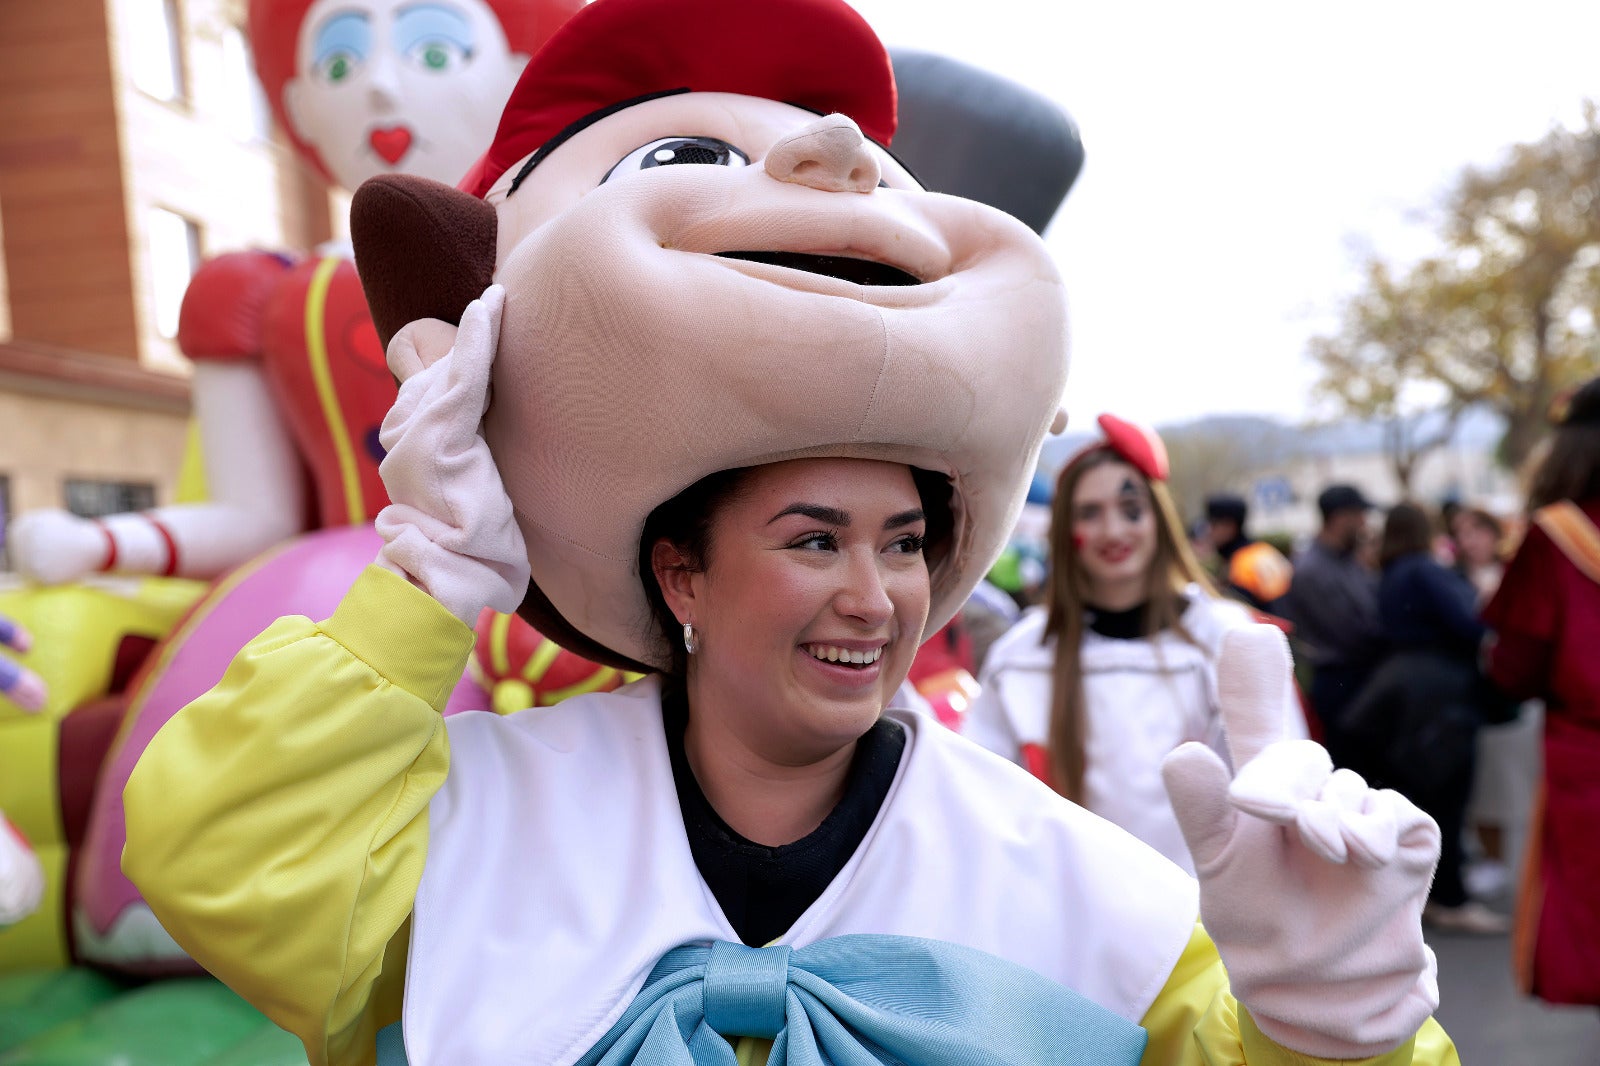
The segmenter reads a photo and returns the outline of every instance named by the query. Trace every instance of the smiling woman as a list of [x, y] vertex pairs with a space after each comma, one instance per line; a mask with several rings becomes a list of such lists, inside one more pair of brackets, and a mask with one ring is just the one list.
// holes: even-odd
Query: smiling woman
[[[702, 533], [671, 528], [684, 509], [669, 501], [646, 526], [650, 591], [666, 630], [693, 633], [694, 653], [664, 683], [669, 692], [683, 691], [692, 709], [684, 742], [697, 780], [734, 829], [760, 844], [784, 845], [813, 831], [838, 802], [856, 740], [871, 730], [905, 678], [926, 624], [930, 585], [923, 550], [927, 518], [908, 467], [866, 460], [816, 459], [767, 465], [719, 479], [722, 497], [709, 499]], [[781, 806], [760, 793], [774, 787], [787, 793]]]
[[[1299, 812], [1274, 747], [1286, 660], [1274, 643], [1240, 644], [1237, 750], [1255, 756], [1259, 817], [1229, 814], [1229, 774], [1210, 752], [1174, 774], [1196, 833], [1224, 855], [1213, 896], [1132, 836], [1057, 796], [1024, 772], [893, 701], [918, 643], [955, 613], [1004, 545], [1065, 383], [1064, 302], [1056, 272], [1030, 229], [983, 204], [922, 192], [877, 144], [894, 133], [894, 88], [887, 54], [843, 0], [595, 0], [538, 52], [510, 101], [471, 194], [412, 179], [375, 179], [356, 196], [352, 226], [363, 278], [401, 390], [385, 426], [383, 549], [327, 622], [284, 618], [239, 654], [224, 681], [165, 726], [128, 784], [128, 867], [177, 941], [306, 1044], [312, 1062], [631, 1064], [997, 1063], [1003, 1066], [1185, 1066], [1385, 1057], [1384, 1066], [1449, 1061], [1436, 1028], [1416, 1035], [1434, 1002], [1416, 914], [1437, 839], [1410, 811], [1338, 812], [1317, 821], [1316, 856], [1291, 826]], [[509, 715], [437, 715], [484, 604], [519, 611], [562, 645], [652, 674], [625, 688]], [[811, 268], [847, 259], [894, 267], [920, 283], [888, 286]], [[1234, 965], [1230, 979], [1196, 913], [1203, 905]]]
[[[1106, 435], [1071, 457], [1058, 476], [1052, 510], [1050, 579], [1047, 606], [1030, 609], [991, 649], [982, 674], [983, 689], [968, 713], [966, 736], [1032, 771], [1057, 791], [1123, 827], [1187, 870], [1195, 866], [1160, 774], [1164, 758], [1186, 741], [1201, 742], [1227, 759], [1216, 667], [1225, 635], [1252, 620], [1243, 606], [1219, 597], [1191, 553], [1166, 484], [1166, 449], [1155, 432], [1106, 414], [1099, 422]], [[1301, 717], [1286, 685], [1281, 705], [1294, 736], [1305, 736]]]

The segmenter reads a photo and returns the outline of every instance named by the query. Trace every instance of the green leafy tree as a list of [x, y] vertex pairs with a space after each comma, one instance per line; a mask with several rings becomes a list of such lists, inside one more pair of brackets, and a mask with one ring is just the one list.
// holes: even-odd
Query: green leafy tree
[[[1340, 413], [1383, 420], [1387, 424], [1390, 459], [1403, 486], [1421, 456], [1447, 439], [1456, 415], [1467, 406], [1483, 405], [1503, 415], [1508, 425], [1499, 456], [1508, 465], [1520, 464], [1540, 437], [1550, 402], [1564, 389], [1600, 368], [1600, 118], [1590, 101], [1577, 128], [1557, 127], [1537, 142], [1514, 146], [1497, 167], [1464, 169], [1445, 199], [1440, 230], [1443, 251], [1401, 269], [1373, 256], [1366, 261], [1364, 286], [1343, 304], [1338, 332], [1312, 340], [1309, 352], [1320, 370], [1316, 394]], [[1445, 417], [1423, 434], [1414, 413], [1428, 406], [1444, 410]]]

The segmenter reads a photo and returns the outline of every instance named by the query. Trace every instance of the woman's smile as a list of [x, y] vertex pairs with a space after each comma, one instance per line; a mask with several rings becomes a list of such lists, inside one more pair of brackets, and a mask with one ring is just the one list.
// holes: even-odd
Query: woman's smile
[[1125, 543], [1112, 543], [1100, 547], [1096, 553], [1101, 559], [1111, 564], [1120, 563], [1131, 555], [1134, 547]]
[[875, 690], [881, 674], [886, 642], [875, 642], [869, 647], [860, 647], [861, 642], [824, 643], [809, 643], [800, 645], [799, 653], [811, 669], [811, 674], [819, 679], [825, 690]]

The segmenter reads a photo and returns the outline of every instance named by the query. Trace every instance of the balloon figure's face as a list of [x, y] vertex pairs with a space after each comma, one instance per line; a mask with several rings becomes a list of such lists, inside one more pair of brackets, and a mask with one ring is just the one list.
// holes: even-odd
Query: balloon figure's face
[[308, 11], [298, 34], [295, 75], [284, 88], [284, 104], [296, 134], [313, 147], [338, 183], [349, 190], [378, 173], [402, 172], [454, 184], [490, 142], [501, 109], [528, 57], [511, 52], [498, 19], [482, 0], [317, 0]]

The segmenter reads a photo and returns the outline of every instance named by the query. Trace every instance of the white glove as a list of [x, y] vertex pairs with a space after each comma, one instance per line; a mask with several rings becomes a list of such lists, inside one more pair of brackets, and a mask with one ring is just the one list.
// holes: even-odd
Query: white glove
[[[48, 686], [37, 674], [5, 655], [0, 655], [0, 694], [27, 712], [36, 712], [43, 709], [48, 699]], [[0, 615], [0, 644], [21, 653], [27, 653], [32, 647], [32, 637], [24, 627], [8, 618]]]
[[7, 540], [13, 564], [24, 576], [45, 584], [59, 584], [77, 580], [101, 569], [107, 563], [108, 545], [106, 532], [94, 522], [63, 510], [42, 509], [25, 513], [12, 521], [7, 531]]
[[450, 327], [431, 320], [406, 325], [388, 347], [388, 366], [402, 382], [397, 399], [384, 421], [379, 437], [387, 452], [379, 470], [392, 502], [378, 514], [375, 525], [385, 541], [378, 562], [412, 580], [470, 627], [486, 605], [504, 613], [514, 612], [525, 596], [530, 577], [525, 543], [489, 449], [480, 432], [506, 292], [495, 284], [466, 309], [449, 352], [436, 356]]
[[1264, 1034], [1287, 1048], [1319, 1058], [1358, 1059], [1386, 1053], [1410, 1038], [1438, 1005], [1436, 960], [1423, 941], [1420, 918], [1439, 853], [1440, 833], [1433, 820], [1396, 792], [1371, 790], [1354, 772], [1334, 769], [1325, 749], [1309, 740], [1286, 740], [1283, 693], [1291, 667], [1286, 640], [1276, 627], [1256, 624], [1225, 635], [1218, 665], [1220, 703], [1236, 778], [1212, 750], [1192, 742], [1173, 751], [1162, 764], [1166, 787], [1198, 872], [1201, 917], [1228, 970], [1232, 990]]
[[36, 855], [11, 823], [0, 813], [0, 927], [15, 924], [37, 909], [43, 898], [45, 884], [42, 867]]

